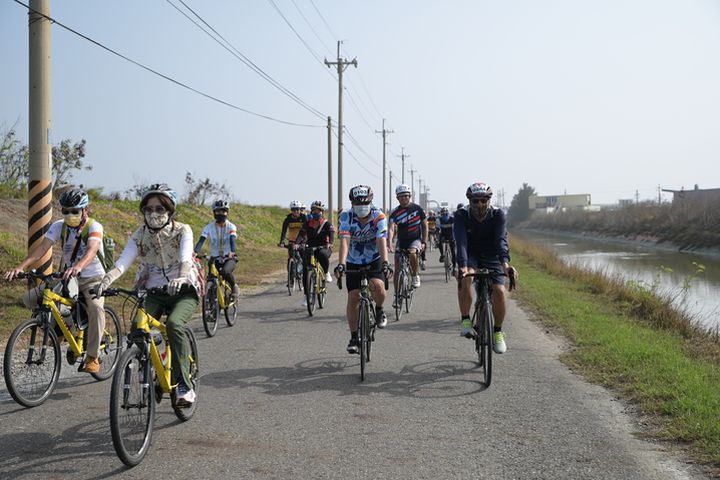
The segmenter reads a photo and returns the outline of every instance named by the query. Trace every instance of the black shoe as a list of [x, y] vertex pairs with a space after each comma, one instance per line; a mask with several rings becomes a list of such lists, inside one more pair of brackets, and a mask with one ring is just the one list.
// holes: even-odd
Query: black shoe
[[376, 312], [375, 316], [376, 324], [377, 328], [382, 329], [386, 327], [387, 323], [387, 317], [384, 311], [380, 308], [376, 308]]
[[444, 262], [444, 256], [441, 256], [439, 260], [440, 263]]
[[348, 344], [347, 348], [347, 352], [350, 354], [359, 354], [359, 349], [360, 343], [358, 338], [351, 338]]

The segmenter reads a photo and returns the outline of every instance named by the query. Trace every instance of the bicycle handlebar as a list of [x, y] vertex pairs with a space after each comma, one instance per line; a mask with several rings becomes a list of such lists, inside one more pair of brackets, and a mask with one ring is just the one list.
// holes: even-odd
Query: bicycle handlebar
[[509, 267], [507, 275], [503, 272], [499, 272], [491, 271], [487, 269], [480, 269], [473, 273], [466, 273], [461, 277], [471, 277], [488, 278], [494, 276], [506, 276], [509, 278], [509, 290], [512, 291], [517, 288], [517, 284], [516, 279], [517, 275], [516, 271], [514, 267]]
[[[359, 269], [345, 270], [342, 275], [338, 278], [337, 283], [340, 290], [342, 289], [342, 276], [348, 273], [355, 274], [359, 274], [364, 273], [368, 274], [375, 273], [382, 273], [382, 269], [376, 270], [371, 270], [368, 268], [361, 268]], [[383, 275], [384, 279], [384, 283], [385, 291], [389, 289], [389, 274]]]
[[25, 279], [29, 278], [33, 279], [39, 279], [43, 281], [53, 278], [54, 279], [59, 279], [63, 277], [63, 272], [54, 272], [49, 274], [45, 274], [39, 273], [34, 269], [27, 272], [20, 272], [13, 278], [18, 279]]

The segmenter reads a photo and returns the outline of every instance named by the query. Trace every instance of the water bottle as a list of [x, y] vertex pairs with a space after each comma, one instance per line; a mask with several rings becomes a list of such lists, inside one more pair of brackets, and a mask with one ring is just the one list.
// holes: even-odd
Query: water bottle
[[161, 359], [163, 365], [167, 366], [167, 357], [166, 344], [164, 340], [163, 336], [159, 330], [155, 329], [151, 329], [151, 334]]

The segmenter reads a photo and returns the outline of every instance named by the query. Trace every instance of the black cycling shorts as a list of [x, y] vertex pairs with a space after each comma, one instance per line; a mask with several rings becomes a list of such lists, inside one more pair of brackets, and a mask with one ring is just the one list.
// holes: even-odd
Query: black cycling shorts
[[[359, 274], [348, 273], [346, 275], [346, 288], [349, 294], [352, 290], [356, 290], [360, 289], [361, 275]], [[382, 266], [382, 259], [378, 259], [369, 264], [371, 272], [368, 273], [368, 279], [373, 278], [377, 278], [384, 281], [384, 277], [381, 270]], [[348, 270], [365, 267], [365, 265], [361, 265], [348, 263], [346, 266]]]

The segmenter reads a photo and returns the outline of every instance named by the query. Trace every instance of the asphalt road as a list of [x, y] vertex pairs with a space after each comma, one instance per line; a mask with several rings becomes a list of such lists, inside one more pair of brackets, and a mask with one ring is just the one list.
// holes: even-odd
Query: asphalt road
[[702, 478], [693, 467], [675, 458], [661, 445], [637, 439], [634, 419], [625, 413], [625, 406], [604, 389], [584, 382], [557, 360], [563, 345], [533, 322], [511, 300], [506, 328], [508, 353], [494, 357], [493, 384], [488, 390], [482, 386], [472, 342], [460, 337], [454, 283], [446, 284], [434, 251], [411, 313], [378, 333], [365, 382], [359, 379], [359, 357], [344, 353], [349, 335], [343, 313], [347, 293], [331, 285], [327, 307], [309, 319], [297, 292], [290, 298], [281, 282], [263, 293], [243, 298], [238, 322], [232, 329], [222, 325], [215, 338], [207, 338], [198, 319], [193, 324], [199, 342], [201, 374], [197, 414], [187, 423], [178, 422], [166, 399], [158, 406], [153, 444], [142, 465], [127, 470], [113, 451], [108, 420], [110, 381], [98, 383], [84, 373], [64, 378], [49, 401], [30, 410], [15, 404], [0, 383], [0, 478], [85, 479], [167, 477], [181, 479], [369, 478], [396, 479], [494, 478], [507, 479], [671, 479]]

